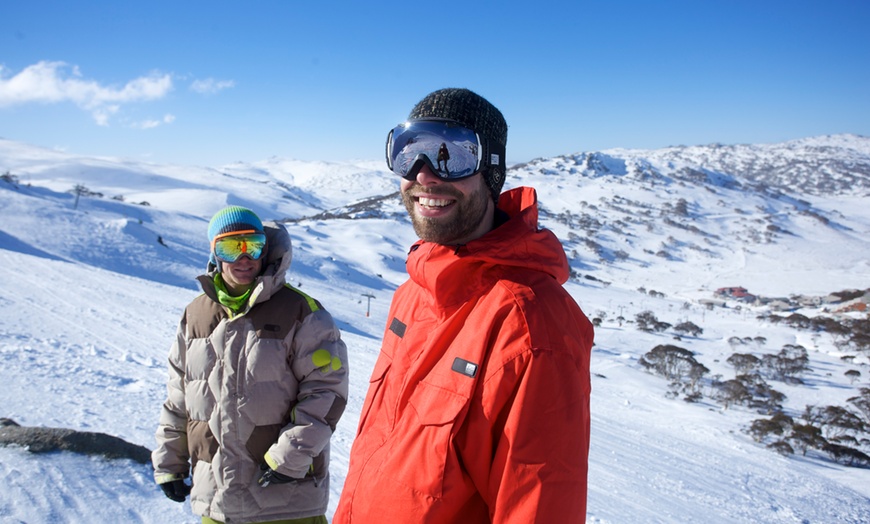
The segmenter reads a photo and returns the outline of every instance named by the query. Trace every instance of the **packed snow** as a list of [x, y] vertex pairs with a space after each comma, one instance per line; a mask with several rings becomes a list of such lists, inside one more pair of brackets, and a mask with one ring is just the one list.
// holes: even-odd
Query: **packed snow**
[[[735, 352], [775, 353], [785, 344], [800, 344], [809, 351], [810, 367], [802, 385], [770, 383], [786, 395], [785, 410], [797, 417], [807, 405], [846, 405], [870, 376], [867, 353], [846, 361], [832, 337], [758, 319], [767, 307], [736, 303], [710, 308], [701, 303], [720, 287], [741, 286], [764, 297], [823, 296], [839, 290], [870, 288], [870, 216], [865, 193], [772, 195], [727, 183], [727, 173], [710, 173], [705, 183], [692, 183], [673, 174], [694, 155], [689, 147], [679, 157], [611, 151], [598, 157], [610, 170], [593, 169], [588, 156], [538, 160], [509, 170], [507, 188], [526, 184], [538, 189], [542, 224], [562, 238], [575, 276], [565, 286], [590, 318], [599, 318], [592, 359], [592, 428], [587, 522], [601, 524], [637, 522], [870, 523], [870, 469], [840, 465], [819, 452], [783, 456], [754, 441], [744, 429], [762, 414], [745, 406], [724, 406], [706, 397], [695, 403], [669, 397], [667, 381], [639, 366], [639, 358], [658, 344], [673, 344], [690, 349], [713, 375], [735, 376], [726, 359]], [[294, 260], [286, 279], [322, 302], [336, 319], [349, 349], [351, 384], [348, 408], [333, 437], [330, 518], [343, 484], [358, 417], [378, 350], [392, 292], [405, 279], [404, 256], [416, 237], [397, 196], [398, 181], [381, 162], [333, 163], [272, 159], [213, 168], [151, 164], [116, 158], [79, 157], [0, 139], [0, 209], [0, 262], [7, 284], [0, 298], [0, 415], [25, 426], [60, 427], [107, 433], [151, 449], [165, 387], [167, 354], [182, 308], [199, 293], [193, 278], [206, 267], [208, 218], [231, 203], [252, 208], [264, 219], [283, 220], [293, 239]], [[19, 447], [0, 447], [0, 521], [13, 523], [96, 522], [199, 522], [187, 505], [169, 501], [154, 483], [150, 466], [60, 452], [37, 455]], [[689, 321], [704, 329], [698, 337], [638, 330], [632, 319], [646, 309], [670, 324]], [[764, 338], [763, 344], [734, 348], [732, 338]], [[843, 141], [870, 152], [868, 141], [846, 136]], [[861, 372], [855, 383], [843, 374], [852, 368]], [[765, 154], [749, 147], [733, 154]], [[699, 148], [694, 156], [710, 155], [710, 149]], [[822, 310], [799, 309], [810, 317]]]

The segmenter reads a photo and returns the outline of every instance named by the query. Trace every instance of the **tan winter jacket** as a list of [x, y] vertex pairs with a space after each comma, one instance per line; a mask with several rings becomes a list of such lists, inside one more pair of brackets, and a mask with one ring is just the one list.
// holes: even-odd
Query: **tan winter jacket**
[[[290, 237], [285, 228], [274, 222], [265, 224], [268, 248], [266, 268], [252, 291], [247, 308], [231, 318], [232, 313], [218, 302], [213, 283], [216, 268], [210, 263], [206, 274], [198, 277], [204, 291], [185, 308], [169, 357], [168, 399], [164, 403], [156, 436], [158, 445], [152, 454], [156, 482], [161, 483], [192, 473], [191, 507], [194, 513], [228, 523], [292, 519], [325, 514], [329, 492], [329, 440], [345, 407], [348, 393], [347, 350], [329, 313], [315, 300], [284, 283], [292, 256]], [[276, 471], [299, 481], [260, 487], [257, 483], [266, 452]]]

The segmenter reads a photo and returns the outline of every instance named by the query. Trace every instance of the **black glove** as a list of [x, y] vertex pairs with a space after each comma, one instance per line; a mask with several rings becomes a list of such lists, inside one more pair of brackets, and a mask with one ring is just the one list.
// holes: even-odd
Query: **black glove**
[[264, 488], [271, 484], [282, 484], [295, 481], [295, 479], [277, 472], [265, 464], [261, 464], [260, 468], [263, 472], [257, 481], [260, 487]]
[[159, 485], [169, 499], [180, 503], [184, 502], [186, 497], [191, 491], [191, 487], [182, 480], [179, 479], [168, 482]]

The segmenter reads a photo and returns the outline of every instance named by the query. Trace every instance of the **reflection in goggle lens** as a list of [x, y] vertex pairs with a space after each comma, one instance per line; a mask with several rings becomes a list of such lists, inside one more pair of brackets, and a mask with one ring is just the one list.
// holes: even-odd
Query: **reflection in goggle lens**
[[401, 177], [413, 177], [426, 164], [435, 174], [444, 179], [459, 179], [473, 175], [483, 167], [483, 148], [479, 137], [474, 131], [452, 122], [440, 121], [411, 121], [399, 125], [390, 132], [387, 139], [387, 162], [390, 169]]
[[223, 237], [215, 240], [214, 245], [214, 253], [216, 258], [228, 263], [233, 263], [243, 256], [247, 256], [254, 260], [258, 260], [262, 256], [266, 243], [266, 238], [264, 234], [248, 234]]

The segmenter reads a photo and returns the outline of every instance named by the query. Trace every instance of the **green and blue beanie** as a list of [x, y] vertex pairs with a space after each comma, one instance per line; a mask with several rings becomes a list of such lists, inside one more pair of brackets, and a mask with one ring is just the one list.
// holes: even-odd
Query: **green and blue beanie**
[[216, 236], [239, 231], [254, 231], [259, 234], [264, 232], [263, 225], [259, 217], [252, 210], [239, 206], [229, 206], [216, 213], [211, 220], [208, 227], [208, 235], [210, 245]]

